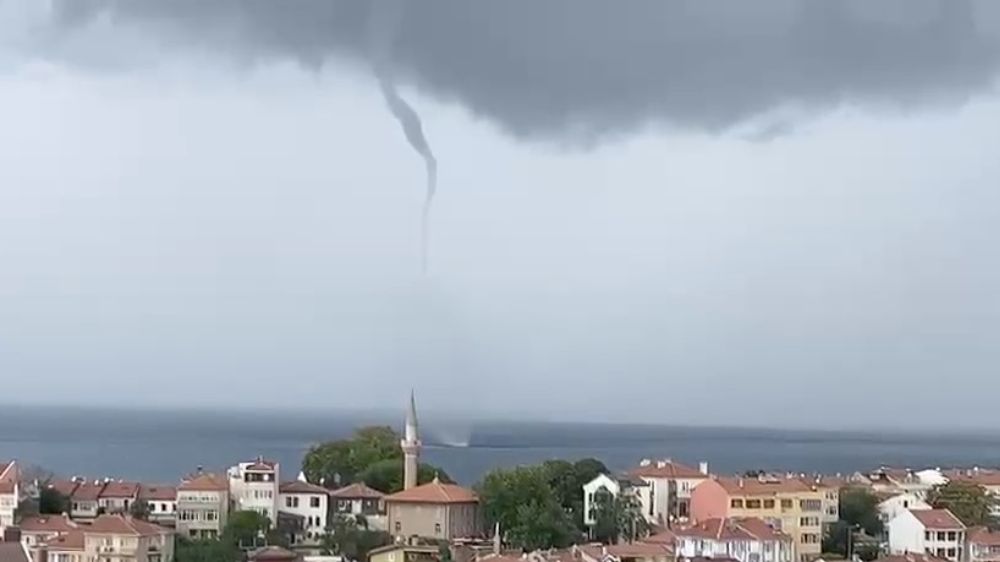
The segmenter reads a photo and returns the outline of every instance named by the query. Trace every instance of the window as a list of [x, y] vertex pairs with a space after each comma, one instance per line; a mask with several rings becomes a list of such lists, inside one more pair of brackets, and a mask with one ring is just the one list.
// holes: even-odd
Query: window
[[947, 534], [947, 540], [953, 542], [957, 540], [957, 533], [954, 531], [949, 531]]
[[757, 499], [747, 499], [746, 502], [746, 509], [761, 509], [761, 500]]
[[440, 523], [435, 523], [434, 528], [434, 532], [439, 535], [441, 532], [441, 527]]
[[925, 541], [931, 541], [932, 539], [932, 534], [930, 531], [926, 531], [925, 534]]
[[909, 504], [908, 500], [903, 500], [903, 507], [904, 509], [908, 509], [909, 508]]
[[766, 509], [773, 509], [775, 506], [775, 500], [771, 499], [765, 499], [767, 500], [763, 500], [763, 507]]
[[781, 502], [781, 507], [784, 509], [789, 509], [793, 507], [793, 503], [791, 499], [782, 499]]
[[735, 499], [731, 500], [731, 508], [743, 508], [743, 500], [741, 499]]
[[941, 541], [942, 542], [946, 540], [946, 533], [938, 530], [937, 535], [937, 541]]
[[320, 506], [320, 498], [318, 497], [311, 497], [310, 500], [310, 507], [315, 508], [319, 508]]
[[947, 556], [950, 558], [954, 558], [956, 555], [956, 549], [954, 548], [948, 548], [947, 551]]
[[945, 555], [945, 549], [943, 548], [938, 548], [936, 551], [936, 556], [940, 557], [938, 558], [943, 558]]
[[396, 520], [394, 527], [396, 532], [400, 532], [401, 530], [401, 522], [397, 521]]
[[804, 511], [822, 511], [822, 504], [821, 500], [800, 500], [800, 508]]

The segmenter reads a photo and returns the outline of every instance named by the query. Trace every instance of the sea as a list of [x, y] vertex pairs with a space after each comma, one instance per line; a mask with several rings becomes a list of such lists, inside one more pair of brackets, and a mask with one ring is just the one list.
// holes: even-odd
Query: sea
[[[935, 467], [1000, 465], [1000, 432], [807, 430], [725, 427], [695, 427], [601, 423], [569, 423], [498, 420], [467, 420], [432, 416], [420, 421], [424, 448], [422, 460], [437, 465], [459, 482], [472, 485], [491, 469], [541, 462], [550, 459], [572, 460], [590, 457], [603, 461], [611, 470], [625, 470], [645, 458], [669, 458], [695, 466], [705, 460], [713, 473], [733, 474], [749, 470], [765, 470], [836, 474], [884, 466]], [[383, 413], [343, 413], [256, 411], [145, 410], [141, 408], [97, 409], [0, 405], [0, 459], [16, 459], [24, 466], [37, 466], [61, 477], [112, 478], [171, 484], [200, 466], [208, 470], [222, 470], [240, 461], [262, 456], [280, 462], [283, 479], [295, 479], [310, 445], [348, 436], [357, 427], [370, 424], [401, 425], [398, 415]]]

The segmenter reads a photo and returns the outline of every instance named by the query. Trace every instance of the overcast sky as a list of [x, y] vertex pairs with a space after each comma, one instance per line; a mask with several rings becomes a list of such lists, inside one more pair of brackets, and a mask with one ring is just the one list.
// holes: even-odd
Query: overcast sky
[[[0, 401], [118, 405], [361, 408], [402, 405], [413, 386], [423, 409], [533, 418], [797, 426], [927, 423], [1000, 427], [995, 401], [1000, 392], [1000, 94], [1000, 5], [988, 0], [774, 0], [751, 2], [651, 1], [622, 4], [595, 0], [480, 2], [430, 0], [399, 5], [311, 0], [65, 0], [0, 0]], [[428, 274], [420, 268], [420, 223], [425, 169], [384, 102], [370, 63], [378, 48], [388, 53], [400, 93], [418, 113], [439, 165]], [[398, 21], [379, 25], [379, 10]]]

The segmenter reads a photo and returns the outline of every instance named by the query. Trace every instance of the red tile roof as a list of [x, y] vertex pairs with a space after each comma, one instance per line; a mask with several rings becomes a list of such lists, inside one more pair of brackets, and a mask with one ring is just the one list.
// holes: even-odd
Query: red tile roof
[[730, 494], [743, 495], [765, 495], [781, 493], [808, 492], [815, 491], [816, 487], [805, 483], [797, 478], [773, 477], [758, 477], [717, 478], [718, 483]]
[[56, 552], [69, 551], [83, 551], [85, 544], [85, 536], [83, 531], [79, 530], [75, 530], [68, 533], [49, 538], [45, 543], [48, 547], [50, 551]]
[[178, 491], [228, 491], [228, 481], [225, 477], [210, 473], [202, 473], [193, 476], [181, 483], [178, 487]]
[[19, 480], [19, 473], [16, 461], [0, 461], [0, 493], [7, 494], [12, 494]]
[[248, 558], [250, 562], [272, 562], [297, 561], [303, 559], [300, 555], [296, 553], [279, 546], [266, 546], [249, 553]]
[[789, 536], [781, 532], [762, 520], [755, 518], [734, 518], [724, 519], [716, 518], [706, 520], [685, 528], [673, 530], [678, 538], [692, 537], [722, 541], [749, 540], [775, 541], [790, 540]]
[[23, 532], [68, 532], [78, 528], [78, 525], [65, 515], [35, 515], [22, 517], [19, 526]]
[[99, 498], [121, 499], [134, 498], [138, 496], [140, 484], [135, 482], [112, 481], [106, 484], [103, 491], [100, 494]]
[[700, 472], [698, 469], [675, 462], [669, 459], [657, 461], [651, 461], [647, 464], [643, 464], [629, 471], [629, 474], [634, 476], [656, 478], [708, 478], [708, 476]]
[[265, 459], [258, 457], [254, 462], [246, 467], [246, 470], [263, 471], [274, 471], [278, 463], [275, 461]]
[[618, 558], [637, 558], [668, 557], [672, 558], [673, 553], [673, 549], [667, 545], [660, 543], [647, 543], [638, 542], [634, 543], [624, 543], [609, 545], [606, 547], [608, 555]]
[[48, 488], [53, 490], [66, 497], [70, 497], [76, 490], [80, 483], [75, 480], [54, 480], [47, 485]]
[[473, 491], [454, 484], [444, 484], [436, 478], [431, 482], [384, 497], [386, 502], [413, 503], [433, 503], [444, 504], [467, 503], [478, 503], [478, 497]]
[[945, 474], [950, 480], [973, 483], [982, 486], [1000, 486], [1000, 471], [992, 469], [967, 469], [963, 470], [958, 470], [946, 471]]
[[947, 509], [926, 509], [922, 510], [909, 510], [923, 525], [926, 529], [943, 530], [960, 530], [965, 529], [965, 525]]
[[89, 525], [84, 528], [85, 532], [89, 534], [108, 534], [142, 536], [151, 536], [171, 532], [170, 530], [129, 516], [119, 515], [100, 515]]
[[986, 546], [1000, 546], [1000, 531], [991, 530], [985, 527], [975, 527], [969, 529], [967, 534], [969, 543]]
[[75, 489], [71, 497], [75, 500], [82, 501], [95, 501], [99, 498], [101, 493], [104, 489], [106, 483], [100, 482], [83, 482]]
[[662, 530], [643, 539], [642, 542], [660, 544], [675, 545], [677, 536], [672, 530]]
[[142, 484], [140, 487], [139, 498], [149, 501], [175, 501], [177, 496], [177, 488], [170, 485], [152, 485]]
[[0, 542], [0, 562], [30, 562], [28, 555], [23, 546], [18, 542]]
[[329, 491], [324, 487], [296, 480], [296, 481], [287, 482], [280, 484], [279, 492], [285, 494], [315, 494], [326, 495]]
[[358, 482], [329, 492], [329, 496], [342, 499], [380, 499], [386, 496], [385, 494], [368, 486], [362, 482]]

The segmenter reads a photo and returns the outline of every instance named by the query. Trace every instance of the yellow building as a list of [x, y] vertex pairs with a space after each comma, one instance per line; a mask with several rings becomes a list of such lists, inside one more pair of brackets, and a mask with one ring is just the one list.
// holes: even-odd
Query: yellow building
[[730, 517], [757, 517], [773, 525], [792, 537], [795, 560], [803, 562], [816, 558], [821, 554], [822, 526], [828, 490], [796, 478], [763, 475], [758, 477], [709, 479], [697, 486], [692, 494], [691, 507], [692, 518], [696, 521]]

